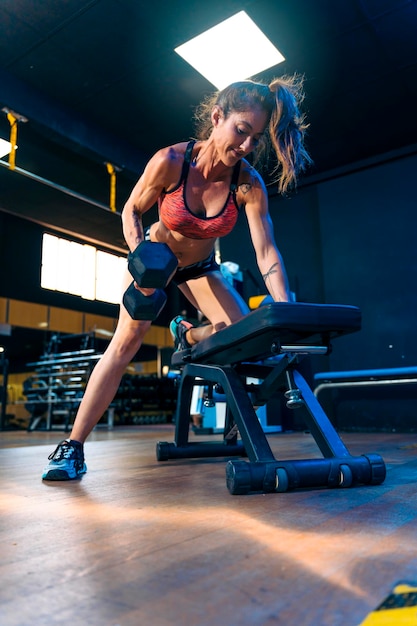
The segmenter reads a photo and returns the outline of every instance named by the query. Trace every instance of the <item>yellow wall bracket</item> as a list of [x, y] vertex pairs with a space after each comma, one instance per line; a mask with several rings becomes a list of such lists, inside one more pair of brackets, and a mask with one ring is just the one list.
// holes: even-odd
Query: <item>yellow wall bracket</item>
[[7, 118], [10, 124], [10, 138], [11, 150], [9, 154], [9, 164], [11, 170], [15, 169], [16, 146], [17, 140], [17, 119], [11, 112], [7, 113]]
[[107, 170], [110, 176], [110, 201], [109, 205], [112, 212], [116, 212], [116, 172], [122, 171], [112, 164], [106, 161]]
[[2, 110], [7, 116], [10, 126], [10, 138], [11, 150], [9, 154], [9, 166], [11, 170], [15, 170], [15, 164], [17, 144], [17, 130], [18, 122], [28, 122], [27, 118], [5, 107]]

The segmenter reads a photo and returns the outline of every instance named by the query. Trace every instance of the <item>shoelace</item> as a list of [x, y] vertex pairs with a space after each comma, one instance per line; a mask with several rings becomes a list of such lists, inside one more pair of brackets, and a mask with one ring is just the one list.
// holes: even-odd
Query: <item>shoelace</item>
[[69, 444], [70, 443], [65, 441], [60, 443], [59, 443], [57, 447], [54, 452], [49, 455], [48, 459], [53, 460], [51, 459], [58, 461], [62, 459], [69, 459], [75, 452], [74, 447]]

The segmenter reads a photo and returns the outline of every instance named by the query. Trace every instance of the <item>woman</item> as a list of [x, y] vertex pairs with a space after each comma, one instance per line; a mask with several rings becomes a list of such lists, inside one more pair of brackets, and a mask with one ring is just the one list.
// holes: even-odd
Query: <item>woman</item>
[[[301, 80], [296, 76], [276, 79], [269, 85], [247, 81], [234, 83], [201, 104], [196, 112], [199, 140], [179, 143], [160, 150], [151, 158], [122, 211], [123, 234], [131, 252], [146, 237], [152, 241], [166, 243], [178, 259], [178, 269], [173, 279], [190, 302], [211, 324], [193, 328], [182, 316], [174, 319], [170, 326], [177, 349], [184, 349], [222, 328], [235, 322], [249, 312], [246, 303], [222, 276], [214, 259], [214, 248], [216, 239], [229, 233], [234, 227], [240, 210], [245, 210], [258, 265], [266, 286], [274, 301], [288, 301], [289, 289], [283, 262], [274, 240], [265, 185], [259, 173], [245, 158], [252, 153], [256, 164], [258, 158], [267, 157], [271, 143], [277, 158], [276, 179], [281, 194], [295, 184], [297, 175], [311, 161], [303, 143], [306, 126], [298, 108], [303, 96]], [[83, 444], [114, 398], [125, 370], [139, 349], [152, 322], [143, 320], [133, 320], [121, 304], [118, 325], [109, 346], [92, 372], [69, 439], [61, 442], [50, 456], [42, 477], [46, 480], [69, 480], [81, 476], [87, 469], [84, 459]], [[159, 207], [159, 220], [144, 233], [141, 216], [157, 203]], [[131, 282], [133, 277], [126, 271], [124, 290]], [[139, 289], [146, 295], [152, 294], [153, 289]]]

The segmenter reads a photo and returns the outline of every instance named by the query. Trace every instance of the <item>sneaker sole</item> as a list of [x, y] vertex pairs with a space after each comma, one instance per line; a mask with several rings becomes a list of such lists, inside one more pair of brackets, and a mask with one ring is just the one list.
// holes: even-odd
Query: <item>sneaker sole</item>
[[67, 471], [63, 470], [56, 469], [50, 470], [42, 476], [42, 480], [59, 481], [64, 481], [73, 480], [79, 478], [86, 473], [87, 469], [86, 466], [83, 470], [73, 476], [70, 476]]

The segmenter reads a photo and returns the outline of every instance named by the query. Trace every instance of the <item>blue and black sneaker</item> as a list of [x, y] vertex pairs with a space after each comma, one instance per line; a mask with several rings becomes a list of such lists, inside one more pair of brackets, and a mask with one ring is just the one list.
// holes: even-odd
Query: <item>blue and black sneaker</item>
[[50, 454], [48, 458], [50, 462], [45, 468], [42, 475], [42, 480], [60, 481], [76, 479], [80, 477], [88, 470], [84, 460], [83, 445], [77, 441], [69, 440], [63, 440], [58, 445], [54, 452]]
[[180, 315], [178, 315], [170, 322], [169, 329], [175, 344], [175, 348], [177, 352], [191, 349], [191, 344], [189, 344], [185, 337], [186, 333], [189, 329], [193, 328], [193, 325]]

